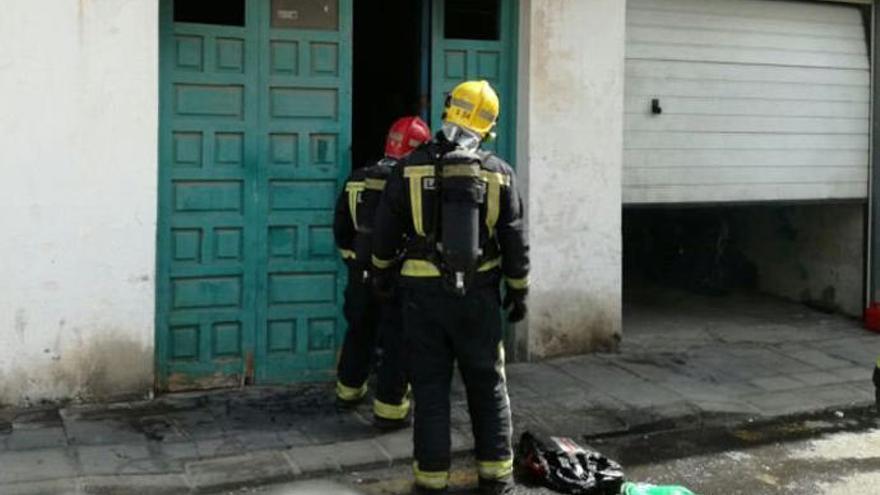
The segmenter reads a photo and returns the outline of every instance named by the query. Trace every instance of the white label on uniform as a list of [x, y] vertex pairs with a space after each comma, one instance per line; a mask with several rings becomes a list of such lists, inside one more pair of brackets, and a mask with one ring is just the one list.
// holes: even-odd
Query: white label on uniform
[[434, 190], [435, 188], [435, 179], [432, 177], [427, 177], [423, 179], [423, 185], [424, 189], [429, 190]]

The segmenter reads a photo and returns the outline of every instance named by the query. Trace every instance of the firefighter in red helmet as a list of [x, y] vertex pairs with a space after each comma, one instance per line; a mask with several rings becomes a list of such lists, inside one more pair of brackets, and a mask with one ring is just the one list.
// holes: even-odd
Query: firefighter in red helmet
[[407, 380], [400, 349], [400, 336], [401, 320], [399, 305], [391, 293], [381, 297], [371, 291], [370, 274], [373, 223], [376, 209], [387, 178], [397, 163], [431, 137], [430, 128], [419, 117], [402, 117], [394, 122], [387, 135], [384, 157], [374, 164], [353, 171], [337, 201], [334, 224], [334, 234], [337, 246], [349, 269], [348, 284], [345, 291], [344, 314], [348, 323], [348, 331], [343, 344], [337, 371], [336, 402], [345, 408], [360, 403], [367, 393], [367, 380], [374, 361], [377, 372], [377, 387], [373, 404], [375, 422], [378, 427], [398, 427], [406, 425], [410, 407], [407, 390]]

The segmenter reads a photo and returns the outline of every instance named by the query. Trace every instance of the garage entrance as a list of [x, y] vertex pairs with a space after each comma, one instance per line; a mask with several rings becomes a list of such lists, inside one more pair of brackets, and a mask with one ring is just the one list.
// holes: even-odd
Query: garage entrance
[[[869, 12], [857, 6], [822, 2], [759, 0], [630, 0], [627, 5], [627, 36], [624, 157], [624, 273], [625, 325], [639, 324], [641, 311], [659, 303], [680, 307], [680, 314], [713, 314], [694, 310], [694, 300], [714, 307], [713, 298], [754, 305], [759, 293], [805, 303], [819, 310], [859, 315], [863, 304], [864, 212], [868, 178], [870, 71], [866, 26]], [[743, 304], [721, 305], [727, 311], [743, 311]]]
[[400, 115], [419, 113], [437, 122], [446, 91], [462, 79], [488, 78], [499, 90], [505, 109], [499, 125], [500, 138], [494, 145], [504, 157], [512, 157], [515, 2], [511, 0], [460, 0], [357, 2], [350, 0], [219, 0], [208, 4], [198, 0], [162, 0], [160, 10], [160, 155], [156, 341], [157, 390], [177, 390], [329, 379], [333, 377], [338, 348], [346, 331], [341, 310], [345, 274], [333, 243], [332, 226], [335, 197], [352, 166], [380, 158], [388, 125]]

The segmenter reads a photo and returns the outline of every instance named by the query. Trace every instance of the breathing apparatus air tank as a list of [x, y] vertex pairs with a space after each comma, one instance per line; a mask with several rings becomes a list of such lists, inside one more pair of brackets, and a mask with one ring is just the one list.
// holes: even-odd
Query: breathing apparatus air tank
[[480, 247], [480, 212], [486, 196], [486, 187], [481, 178], [479, 157], [470, 152], [451, 152], [446, 158], [438, 171], [440, 176], [440, 210], [441, 222], [439, 250], [443, 261], [443, 274], [449, 287], [458, 295], [465, 295], [470, 279], [476, 270], [482, 253]]
[[354, 242], [354, 248], [357, 259], [368, 265], [372, 251], [372, 236], [374, 229], [374, 221], [386, 180], [394, 163], [386, 158], [375, 165], [368, 167], [365, 171], [365, 188], [359, 195], [356, 219], [356, 234]]

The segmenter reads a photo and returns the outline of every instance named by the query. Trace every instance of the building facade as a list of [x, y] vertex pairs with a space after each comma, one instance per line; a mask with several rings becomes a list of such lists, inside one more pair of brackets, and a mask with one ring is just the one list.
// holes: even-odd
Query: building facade
[[[509, 330], [508, 347], [521, 360], [615, 348], [621, 337], [623, 219], [626, 209], [740, 203], [758, 205], [744, 248], [763, 268], [762, 290], [797, 299], [807, 292], [830, 295], [839, 310], [857, 314], [863, 305], [865, 200], [868, 195], [870, 126], [869, 8], [862, 2], [805, 2], [766, 0], [531, 0], [389, 2], [382, 10], [363, 0], [226, 0], [210, 4], [181, 0], [84, 0], [59, 2], [11, 0], [0, 18], [0, 163], [3, 167], [0, 262], [0, 404], [22, 404], [70, 398], [101, 399], [163, 391], [329, 379], [344, 330], [341, 307], [344, 272], [333, 247], [331, 227], [333, 201], [350, 168], [371, 157], [391, 116], [419, 112], [436, 124], [446, 91], [465, 78], [488, 78], [502, 95], [502, 117], [493, 147], [516, 167], [526, 203], [533, 264], [529, 320]], [[798, 235], [778, 237], [780, 219]]]

